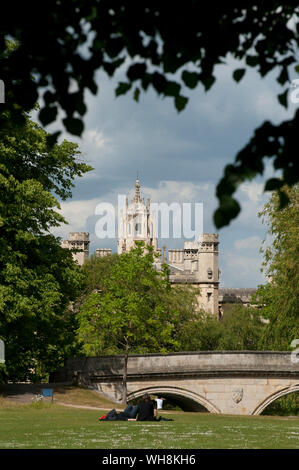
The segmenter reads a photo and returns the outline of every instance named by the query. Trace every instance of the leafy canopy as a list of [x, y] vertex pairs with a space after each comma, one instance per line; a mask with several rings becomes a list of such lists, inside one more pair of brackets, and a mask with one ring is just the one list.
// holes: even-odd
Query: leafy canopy
[[[282, 88], [277, 100], [286, 108], [289, 85], [289, 69], [292, 64], [298, 73], [297, 54], [299, 39], [298, 13], [299, 7], [295, 1], [280, 2], [273, 0], [267, 2], [240, 0], [231, 2], [205, 3], [188, 0], [183, 3], [176, 1], [171, 3], [158, 1], [91, 0], [87, 2], [83, 0], [45, 0], [39, 3], [30, 1], [17, 4], [8, 2], [0, 17], [1, 32], [0, 43], [1, 78], [6, 84], [6, 104], [2, 109], [9, 108], [14, 115], [15, 123], [22, 118], [22, 110], [31, 110], [41, 94], [45, 103], [39, 113], [39, 120], [45, 125], [56, 121], [60, 109], [66, 113], [63, 123], [68, 132], [81, 136], [84, 128], [83, 118], [87, 110], [84, 92], [88, 89], [95, 95], [99, 90], [94, 76], [97, 70], [103, 70], [110, 78], [121, 66], [126, 68], [126, 81], [118, 84], [115, 93], [119, 96], [132, 91], [133, 97], [138, 102], [141, 93], [152, 87], [160, 96], [172, 98], [178, 113], [186, 107], [188, 100], [184, 88], [194, 89], [200, 84], [207, 92], [215, 82], [214, 68], [217, 64], [222, 63], [230, 56], [240, 61], [240, 67], [233, 71], [232, 77], [237, 83], [245, 76], [247, 68], [252, 67], [263, 77], [273, 70], [277, 70], [277, 81]], [[240, 205], [233, 195], [242, 182], [264, 173], [264, 160], [271, 157], [275, 169], [282, 169], [282, 178], [269, 179], [264, 189], [271, 191], [279, 189], [281, 208], [288, 203], [287, 192], [282, 189], [285, 184], [290, 186], [298, 182], [299, 175], [296, 151], [299, 110], [293, 118], [275, 126], [267, 120], [258, 128], [248, 143], [237, 155], [234, 163], [226, 166], [223, 177], [216, 188], [219, 206], [214, 215], [214, 221], [217, 228], [227, 225], [240, 212]], [[7, 55], [5, 39], [13, 39], [19, 46]], [[70, 91], [70, 84], [75, 84], [75, 91]], [[289, 28], [290, 20], [295, 24], [294, 28]], [[5, 125], [5, 116], [1, 115], [1, 122]], [[34, 11], [34, 15], [27, 15], [28, 11]]]
[[[129, 353], [166, 352], [171, 348], [179, 347], [180, 343], [176, 339], [173, 333], [179, 318], [180, 309], [173, 307], [173, 303], [169, 301], [171, 288], [168, 278], [168, 270], [165, 264], [161, 272], [154, 268], [155, 257], [160, 256], [154, 252], [152, 246], [145, 246], [144, 242], [135, 242], [136, 247], [118, 257], [118, 262], [114, 259], [108, 271], [108, 275], [100, 282], [100, 287], [97, 291], [89, 293], [78, 314], [79, 325], [78, 334], [79, 339], [83, 344], [83, 352], [88, 355], [111, 354], [121, 353], [124, 357], [123, 378], [123, 403], [127, 402], [127, 367]], [[109, 255], [107, 261], [112, 259]]]
[[299, 236], [299, 184], [291, 188], [285, 188], [290, 201], [289, 205], [282, 210], [279, 209], [279, 196], [275, 192], [270, 200], [264, 207], [260, 215], [268, 227], [268, 234], [271, 240], [270, 244], [265, 240], [262, 250], [264, 255], [264, 263], [263, 268], [269, 279], [268, 285], [260, 286], [253, 301], [258, 303], [261, 307], [261, 314], [270, 321], [271, 327], [265, 331], [264, 341], [271, 349], [290, 350], [292, 341], [299, 338]]
[[[168, 303], [168, 299], [170, 287], [165, 270], [160, 272], [153, 268], [155, 257], [152, 247], [145, 247], [144, 242], [136, 242], [136, 248], [118, 257], [118, 261], [113, 263], [104, 279], [101, 283], [101, 287], [94, 292], [88, 293], [79, 313], [79, 328], [78, 332], [79, 338], [83, 343], [83, 349], [85, 353], [94, 355], [106, 353], [118, 353], [127, 351], [140, 353], [158, 351], [167, 351], [168, 346], [173, 346], [175, 342], [172, 337], [173, 323], [176, 319], [177, 311], [171, 313]], [[105, 259], [111, 261], [110, 256]]]
[[46, 132], [24, 115], [25, 125], [21, 127], [12, 127], [0, 130], [0, 320], [0, 336], [6, 343], [6, 372], [10, 380], [40, 379], [59, 365], [67, 353], [72, 353], [75, 343], [74, 338], [75, 322], [74, 315], [67, 311], [70, 302], [74, 300], [82, 284], [83, 278], [79, 268], [73, 261], [71, 252], [60, 247], [60, 241], [51, 234], [51, 229], [65, 221], [58, 211], [59, 203], [54, 194], [64, 199], [70, 196], [74, 177], [83, 174], [91, 168], [79, 161], [80, 153], [76, 144], [64, 141], [61, 145], [48, 147]]

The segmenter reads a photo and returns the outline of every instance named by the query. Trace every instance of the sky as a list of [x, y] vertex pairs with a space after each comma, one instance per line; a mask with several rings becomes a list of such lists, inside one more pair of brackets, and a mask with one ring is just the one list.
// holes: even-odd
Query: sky
[[[267, 119], [276, 124], [293, 116], [294, 104], [286, 110], [278, 103], [277, 94], [282, 91], [276, 81], [276, 74], [261, 79], [257, 73], [248, 67], [244, 78], [237, 84], [232, 78], [233, 71], [243, 65], [230, 59], [226, 64], [218, 65], [215, 71], [216, 81], [208, 93], [200, 86], [193, 90], [184, 88], [182, 93], [190, 98], [187, 107], [180, 114], [175, 109], [173, 99], [159, 97], [153, 89], [141, 94], [138, 103], [134, 101], [131, 92], [124, 96], [115, 97], [115, 89], [119, 81], [124, 81], [127, 63], [111, 79], [101, 72], [97, 76], [99, 91], [96, 96], [85, 93], [88, 111], [84, 118], [85, 129], [81, 139], [64, 132], [61, 137], [79, 144], [83, 159], [95, 169], [75, 181], [72, 199], [61, 202], [61, 212], [69, 223], [52, 231], [57, 236], [66, 239], [70, 231], [90, 232], [90, 253], [95, 252], [96, 248], [110, 248], [116, 252], [117, 239], [98, 239], [95, 233], [95, 226], [100, 217], [94, 213], [99, 202], [111, 203], [117, 207], [117, 195], [132, 195], [138, 170], [142, 196], [154, 202], [203, 203], [204, 219], [203, 232], [219, 234], [219, 250], [220, 286], [233, 288], [256, 287], [265, 282], [265, 276], [261, 271], [262, 257], [260, 250], [267, 228], [257, 215], [269, 197], [263, 190], [265, 180], [274, 175], [271, 165], [267, 166], [265, 175], [243, 184], [235, 194], [242, 208], [241, 214], [227, 226], [217, 231], [213, 223], [213, 213], [217, 206], [215, 192], [217, 183], [222, 176], [225, 165], [233, 162], [237, 152], [243, 148], [252, 136], [254, 130]], [[159, 239], [159, 248], [164, 244], [169, 248], [183, 248], [184, 239]], [[63, 129], [56, 123], [45, 129], [50, 131]]]

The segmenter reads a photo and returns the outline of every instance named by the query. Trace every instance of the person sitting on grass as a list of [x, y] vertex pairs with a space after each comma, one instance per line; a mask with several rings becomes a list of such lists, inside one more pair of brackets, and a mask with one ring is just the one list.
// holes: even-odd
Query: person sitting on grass
[[156, 409], [154, 405], [154, 403], [151, 399], [148, 393], [147, 393], [143, 395], [142, 400], [142, 401], [139, 406], [139, 409], [137, 417], [137, 421], [156, 421]]
[[155, 422], [162, 421], [173, 421], [173, 419], [169, 418], [165, 418], [161, 416], [157, 417], [157, 410], [155, 406], [154, 402], [150, 397], [148, 393], [147, 393], [143, 395], [142, 401], [139, 406], [139, 410], [138, 412], [137, 419], [130, 419], [130, 421], [157, 421]]

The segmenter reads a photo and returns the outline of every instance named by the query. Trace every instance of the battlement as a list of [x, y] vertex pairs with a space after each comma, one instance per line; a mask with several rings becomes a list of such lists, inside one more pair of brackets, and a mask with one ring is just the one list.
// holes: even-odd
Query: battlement
[[168, 252], [168, 257], [169, 263], [175, 263], [173, 264], [179, 263], [183, 263], [183, 260], [184, 250], [180, 249], [169, 249]]
[[96, 250], [96, 257], [103, 257], [109, 255], [111, 255], [112, 250], [110, 249], [103, 248], [99, 248], [97, 249]]
[[89, 241], [89, 233], [87, 232], [70, 232], [69, 235], [69, 241]]
[[69, 249], [69, 241], [67, 240], [62, 240], [61, 243], [61, 247], [67, 249]]
[[219, 242], [219, 235], [215, 233], [203, 233], [203, 234], [199, 236], [198, 241], [201, 242]]

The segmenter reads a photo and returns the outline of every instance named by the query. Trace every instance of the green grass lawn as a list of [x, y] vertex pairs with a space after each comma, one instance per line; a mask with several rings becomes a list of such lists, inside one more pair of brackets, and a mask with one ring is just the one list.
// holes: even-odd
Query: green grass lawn
[[98, 418], [106, 411], [69, 408], [59, 405], [38, 402], [34, 404], [13, 406], [1, 403], [0, 412], [0, 449], [132, 449], [266, 449], [299, 449], [299, 419], [262, 416], [256, 417], [227, 416], [204, 413], [180, 413], [166, 414], [175, 420], [171, 422], [99, 422]]

